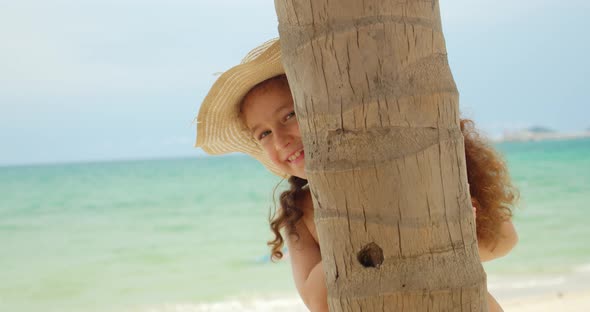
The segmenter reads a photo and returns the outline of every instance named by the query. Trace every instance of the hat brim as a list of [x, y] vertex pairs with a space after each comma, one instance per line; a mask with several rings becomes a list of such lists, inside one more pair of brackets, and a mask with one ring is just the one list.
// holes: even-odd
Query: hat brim
[[[258, 160], [273, 173], [282, 177], [288, 176], [274, 164], [254, 139], [249, 131], [240, 119], [239, 112], [239, 106], [243, 98], [252, 87], [265, 80], [285, 73], [281, 60], [280, 42], [275, 38], [252, 51], [259, 52], [252, 60], [245, 61], [223, 73], [214, 83], [201, 105], [197, 118], [197, 135], [195, 147], [201, 147], [207, 154], [217, 155], [238, 152], [246, 153]], [[264, 51], [264, 45], [268, 46]]]

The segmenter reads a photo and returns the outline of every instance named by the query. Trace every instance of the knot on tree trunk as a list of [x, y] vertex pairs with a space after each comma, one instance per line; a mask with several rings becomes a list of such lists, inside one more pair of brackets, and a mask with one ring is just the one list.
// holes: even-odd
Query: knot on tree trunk
[[360, 251], [357, 256], [358, 261], [365, 267], [370, 267], [379, 268], [384, 260], [383, 251], [378, 245], [372, 242], [363, 247]]

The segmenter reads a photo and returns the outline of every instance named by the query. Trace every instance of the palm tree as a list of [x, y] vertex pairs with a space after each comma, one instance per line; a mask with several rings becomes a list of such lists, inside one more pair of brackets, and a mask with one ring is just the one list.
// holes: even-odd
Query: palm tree
[[331, 311], [486, 311], [486, 277], [479, 260], [465, 165], [463, 139], [459, 129], [458, 92], [449, 67], [441, 25], [438, 1], [400, 0], [275, 0], [284, 63], [295, 101], [306, 153], [306, 169], [311, 188]]

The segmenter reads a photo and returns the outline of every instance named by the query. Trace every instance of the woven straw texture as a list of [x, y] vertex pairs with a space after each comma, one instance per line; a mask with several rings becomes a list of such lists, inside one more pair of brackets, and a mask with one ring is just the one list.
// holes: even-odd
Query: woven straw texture
[[286, 177], [285, 173], [281, 172], [271, 161], [264, 152], [259, 144], [252, 136], [239, 117], [239, 104], [248, 91], [257, 84], [265, 80], [284, 73], [284, 69], [281, 62], [280, 43], [277, 38], [264, 43], [249, 52], [240, 64], [224, 72], [215, 82], [201, 105], [197, 118], [197, 134], [196, 147], [201, 147], [207, 154], [216, 155], [238, 152], [246, 153], [259, 161], [273, 173], [282, 177]]

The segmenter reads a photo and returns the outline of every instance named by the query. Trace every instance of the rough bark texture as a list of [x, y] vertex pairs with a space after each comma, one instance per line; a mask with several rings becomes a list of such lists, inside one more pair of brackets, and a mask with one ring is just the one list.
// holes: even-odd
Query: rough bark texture
[[441, 25], [438, 1], [352, 0], [275, 0], [285, 68], [294, 97], [306, 154], [306, 169], [311, 188], [331, 311], [486, 311], [486, 277], [479, 260], [465, 167], [463, 138], [459, 129], [458, 93], [449, 68]]

